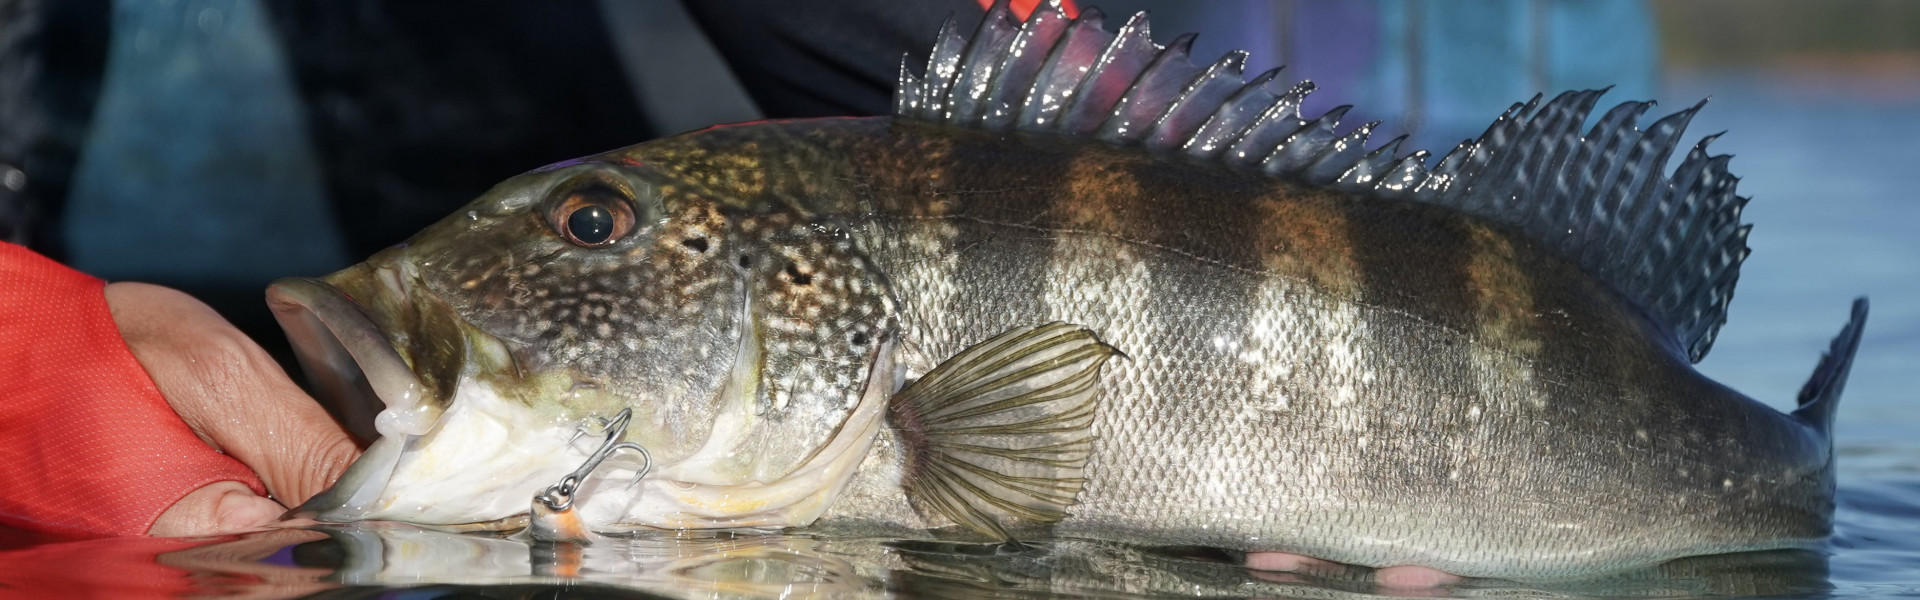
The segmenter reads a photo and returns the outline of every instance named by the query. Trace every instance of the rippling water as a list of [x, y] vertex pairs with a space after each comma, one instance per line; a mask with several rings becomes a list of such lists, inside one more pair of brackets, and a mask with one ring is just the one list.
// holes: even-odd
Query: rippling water
[[[1914, 586], [1863, 580], [1839, 584], [1842, 559], [1834, 559], [1834, 583], [1829, 583], [1828, 557], [1816, 552], [1770, 552], [1689, 559], [1601, 580], [1547, 585], [1475, 580], [1442, 589], [1398, 590], [1375, 587], [1364, 572], [1268, 573], [1239, 568], [1236, 556], [1199, 549], [1143, 548], [1103, 541], [1059, 539], [1018, 547], [833, 535], [753, 535], [701, 532], [606, 540], [591, 546], [532, 544], [501, 537], [444, 533], [403, 526], [353, 526], [318, 530], [288, 530], [193, 542], [141, 539], [104, 540], [35, 546], [0, 554], [0, 589], [120, 596], [242, 596], [252, 598], [599, 598], [664, 596], [673, 598], [898, 597], [964, 598], [1126, 596], [1234, 598], [1249, 597], [1327, 598], [1372, 596], [1635, 597], [1886, 595], [1917, 592]], [[1912, 568], [1912, 550], [1877, 551], [1862, 546], [1842, 551], [1848, 562], [1877, 561], [1892, 570]], [[1861, 543], [1847, 534], [1844, 544]]]
[[789, 597], [795, 595], [985, 597], [1063, 596], [1344, 597], [1383, 594], [1526, 597], [1676, 597], [1715, 596], [1855, 597], [1920, 596], [1920, 401], [1913, 392], [1920, 351], [1920, 199], [1910, 184], [1920, 143], [1920, 88], [1915, 77], [1867, 80], [1773, 74], [1701, 74], [1669, 82], [1668, 106], [1710, 94], [1716, 99], [1694, 124], [1697, 132], [1730, 131], [1714, 148], [1735, 154], [1742, 192], [1755, 198], [1746, 215], [1757, 227], [1730, 320], [1703, 371], [1776, 407], [1787, 407], [1856, 295], [1870, 295], [1874, 310], [1839, 415], [1837, 442], [1841, 472], [1837, 532], [1826, 552], [1779, 552], [1690, 559], [1601, 581], [1546, 586], [1474, 581], [1440, 590], [1381, 590], [1360, 573], [1277, 574], [1247, 571], [1229, 554], [1194, 549], [1150, 549], [1089, 540], [1054, 540], [1019, 549], [841, 535], [744, 535], [701, 533], [617, 540], [590, 547], [534, 545], [497, 537], [447, 534], [406, 527], [351, 527], [192, 541], [137, 539], [28, 544], [0, 542], [1, 597], [19, 591], [111, 596], [239, 595], [248, 597], [439, 598]]

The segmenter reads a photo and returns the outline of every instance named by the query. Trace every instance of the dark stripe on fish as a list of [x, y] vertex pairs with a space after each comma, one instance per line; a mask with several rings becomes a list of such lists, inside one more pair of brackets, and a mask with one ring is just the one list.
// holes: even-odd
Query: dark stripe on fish
[[[1148, 345], [1166, 359], [1174, 389], [1237, 389], [1243, 395], [1256, 371], [1236, 357], [1239, 342], [1255, 312], [1260, 281], [1268, 276], [1251, 272], [1237, 273], [1227, 269], [1181, 268], [1154, 271], [1152, 284], [1143, 290], [1145, 311], [1161, 321]], [[1149, 241], [1159, 254], [1181, 257], [1171, 262], [1215, 262], [1243, 268], [1257, 268], [1262, 254], [1259, 242], [1265, 223], [1246, 217], [1246, 206], [1225, 202], [1167, 201], [1200, 197], [1248, 197], [1244, 190], [1232, 195], [1227, 191], [1244, 183], [1236, 176], [1212, 178], [1213, 186], [1204, 186], [1185, 176], [1186, 169], [1170, 169], [1165, 161], [1135, 164], [1131, 169], [1142, 207], [1137, 213], [1154, 225]], [[1257, 399], [1227, 397], [1218, 405], [1225, 409]], [[1197, 249], [1199, 257], [1176, 255], [1161, 248]]]
[[[1352, 200], [1339, 205], [1346, 209], [1349, 243], [1359, 275], [1358, 289], [1369, 332], [1353, 340], [1363, 353], [1378, 356], [1418, 356], [1421, 360], [1405, 363], [1375, 359], [1366, 361], [1379, 371], [1368, 391], [1380, 398], [1443, 397], [1434, 410], [1371, 410], [1365, 417], [1370, 438], [1359, 465], [1361, 477], [1384, 481], [1420, 482], [1437, 491], [1450, 486], [1459, 464], [1454, 455], [1466, 448], [1448, 441], [1474, 424], [1465, 414], [1484, 402], [1473, 350], [1466, 345], [1479, 336], [1481, 302], [1470, 273], [1480, 251], [1465, 231], [1472, 226], [1462, 218], [1433, 218], [1441, 209], [1408, 203]], [[1411, 315], [1437, 316], [1440, 322], [1432, 323]]]

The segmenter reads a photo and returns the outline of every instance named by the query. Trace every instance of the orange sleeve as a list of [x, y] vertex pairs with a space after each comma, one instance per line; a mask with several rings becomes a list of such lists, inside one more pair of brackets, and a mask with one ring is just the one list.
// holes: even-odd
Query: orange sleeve
[[[1011, 0], [1009, 7], [1017, 18], [1024, 21], [1044, 0]], [[1073, 0], [1061, 0], [1061, 12], [1067, 17], [1072, 18], [1077, 17], [1078, 11]], [[977, 0], [982, 8], [989, 10], [997, 0]]]
[[0, 242], [0, 526], [67, 535], [144, 535], [158, 516], [187, 493], [215, 481], [240, 481], [264, 495], [261, 481], [241, 463], [208, 447], [177, 417], [122, 339], [104, 299], [104, 282], [63, 266], [19, 246]]

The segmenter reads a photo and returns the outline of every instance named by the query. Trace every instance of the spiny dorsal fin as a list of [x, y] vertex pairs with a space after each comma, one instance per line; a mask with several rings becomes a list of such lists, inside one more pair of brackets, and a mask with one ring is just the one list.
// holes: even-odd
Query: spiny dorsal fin
[[1244, 54], [1231, 53], [1206, 68], [1189, 62], [1190, 35], [1162, 48], [1152, 43], [1145, 13], [1136, 14], [1117, 33], [1104, 30], [1102, 12], [1090, 7], [1069, 21], [1055, 0], [1038, 7], [1023, 25], [1015, 22], [1003, 1], [996, 3], [969, 42], [948, 22], [921, 78], [903, 63], [895, 99], [895, 117], [975, 128], [1086, 137], [1163, 154], [1179, 154], [1354, 193], [1446, 205], [1520, 230], [1584, 268], [1639, 305], [1671, 333], [1693, 362], [1704, 358], [1723, 322], [1747, 249], [1748, 226], [1739, 221], [1746, 199], [1735, 194], [1737, 179], [1727, 172], [1728, 157], [1707, 154], [1712, 135], [1696, 143], [1672, 174], [1661, 172], [1698, 105], [1659, 119], [1643, 130], [1635, 125], [1651, 103], [1627, 102], [1608, 111], [1583, 136], [1580, 130], [1604, 90], [1567, 92], [1542, 105], [1540, 96], [1507, 110], [1479, 138], [1464, 142], [1430, 168], [1425, 150], [1399, 155], [1400, 137], [1369, 151], [1367, 144], [1374, 122], [1343, 133], [1338, 126], [1347, 106], [1308, 120], [1298, 112], [1311, 83], [1276, 89], [1277, 69], [1243, 82]]
[[1103, 363], [1117, 352], [1083, 328], [1058, 322], [1011, 330], [960, 352], [899, 392], [891, 402], [891, 423], [899, 433], [908, 458], [906, 487], [914, 500], [974, 531], [1003, 541], [1012, 539], [1005, 526], [1014, 522], [1051, 523], [1062, 519], [1086, 480], [1083, 474], [1093, 438], [1090, 432]]

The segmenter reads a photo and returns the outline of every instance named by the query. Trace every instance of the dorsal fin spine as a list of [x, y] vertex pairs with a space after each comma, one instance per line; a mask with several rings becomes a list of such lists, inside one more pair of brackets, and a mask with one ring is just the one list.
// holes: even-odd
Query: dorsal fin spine
[[1281, 98], [1266, 87], [1277, 78], [1282, 69], [1274, 68], [1261, 74], [1238, 89], [1222, 103], [1218, 110], [1214, 111], [1182, 148], [1190, 156], [1204, 159], [1218, 156], [1227, 149], [1265, 109]]
[[1353, 107], [1342, 105], [1305, 124], [1290, 135], [1261, 162], [1261, 169], [1270, 175], [1283, 176], [1306, 167], [1320, 149], [1325, 148], [1333, 138], [1333, 132], [1340, 120]]
[[1056, 126], [1060, 132], [1070, 135], [1087, 136], [1098, 130], [1110, 116], [1112, 107], [1120, 100], [1157, 53], [1157, 48], [1148, 37], [1148, 22], [1144, 12], [1135, 15], [1120, 29], [1078, 86], [1072, 101]]
[[1071, 105], [1076, 91], [1087, 74], [1081, 67], [1079, 58], [1086, 54], [1104, 52], [1111, 35], [1103, 29], [1104, 14], [1095, 7], [1087, 7], [1074, 19], [1067, 24], [1066, 28], [1047, 55], [1044, 63], [1029, 91], [1016, 126], [1025, 131], [1050, 131], [1057, 128], [1066, 108]]
[[919, 94], [924, 84], [919, 77], [914, 76], [909, 68], [911, 56], [903, 56], [897, 80], [895, 93], [893, 97], [893, 114], [917, 114], [919, 110]]
[[1157, 53], [1142, 72], [1132, 80], [1108, 117], [1094, 137], [1101, 140], [1123, 145], [1142, 140], [1148, 130], [1164, 113], [1169, 89], [1185, 90], [1199, 74], [1188, 59], [1194, 34], [1183, 34]]
[[1457, 145], [1440, 159], [1436, 165], [1428, 172], [1428, 176], [1415, 187], [1411, 195], [1412, 199], [1425, 202], [1438, 202], [1442, 195], [1451, 191], [1463, 165], [1471, 151], [1475, 140], [1465, 140]]
[[1373, 130], [1382, 122], [1374, 121], [1365, 124], [1348, 133], [1333, 140], [1325, 150], [1320, 152], [1304, 170], [1302, 174], [1305, 180], [1316, 185], [1330, 185], [1339, 179], [1341, 175], [1354, 168], [1367, 153], [1365, 145]]
[[1266, 158], [1281, 140], [1307, 123], [1298, 117], [1298, 111], [1305, 97], [1313, 91], [1314, 87], [1310, 82], [1301, 82], [1285, 93], [1270, 106], [1230, 143], [1227, 161], [1232, 166], [1252, 167]]
[[[1605, 197], [1600, 193], [1627, 163], [1620, 149], [1630, 143], [1631, 134], [1638, 131], [1633, 125], [1639, 116], [1652, 106], [1652, 102], [1630, 103], [1614, 108], [1602, 121], [1603, 126], [1610, 118], [1619, 117], [1618, 121], [1604, 130], [1594, 132], [1602, 136], [1602, 143], [1591, 147], [1597, 152], [1591, 156], [1591, 167], [1579, 173], [1582, 178], [1580, 189], [1591, 190], [1584, 198], [1575, 198], [1570, 207], [1575, 211], [1568, 218], [1570, 224], [1581, 229], [1573, 234], [1577, 240], [1593, 239], [1596, 222], [1594, 215], [1606, 213]], [[1586, 260], [1582, 249], [1575, 249], [1572, 256], [1577, 260]]]
[[1577, 135], [1585, 117], [1605, 90], [1589, 90], [1576, 93], [1567, 104], [1562, 105], [1564, 111], [1559, 117], [1559, 125], [1554, 134], [1563, 140], [1556, 144], [1533, 175], [1549, 182], [1545, 196], [1538, 199], [1538, 226], [1531, 229], [1540, 239], [1556, 241], [1555, 245], [1563, 255], [1575, 250], [1569, 245], [1578, 239], [1563, 231], [1553, 231], [1553, 223], [1573, 222], [1568, 215], [1554, 213], [1571, 211], [1570, 188], [1565, 177], [1551, 177], [1563, 172], [1567, 165], [1578, 157], [1582, 149]]
[[1093, 138], [1158, 154], [1178, 154], [1362, 195], [1442, 205], [1504, 226], [1579, 266], [1643, 309], [1693, 361], [1705, 356], [1717, 334], [1746, 256], [1749, 227], [1739, 221], [1745, 199], [1735, 194], [1738, 180], [1727, 173], [1727, 157], [1707, 154], [1708, 138], [1693, 146], [1672, 172], [1664, 169], [1699, 105], [1662, 117], [1641, 130], [1634, 125], [1653, 103], [1628, 101], [1612, 107], [1581, 133], [1605, 89], [1536, 96], [1507, 108], [1479, 137], [1462, 142], [1430, 166], [1425, 150], [1398, 157], [1403, 136], [1372, 150], [1366, 149], [1377, 122], [1342, 132], [1338, 123], [1349, 107], [1339, 107], [1309, 119], [1299, 113], [1310, 82], [1274, 93], [1275, 70], [1243, 83], [1244, 54], [1231, 54], [1202, 67], [1188, 60], [1192, 36], [1182, 36], [1164, 48], [1152, 43], [1146, 14], [1136, 14], [1114, 34], [1103, 30], [1103, 15], [1091, 7], [1069, 21], [1052, 0], [1017, 26], [1003, 0], [995, 3], [971, 40], [962, 39], [951, 22], [942, 29], [923, 77], [915, 77], [903, 62], [895, 116], [963, 127]]
[[[1460, 201], [1459, 205], [1479, 214], [1488, 214], [1500, 201], [1493, 194], [1473, 193], [1486, 189], [1489, 183], [1500, 183], [1480, 176], [1488, 171], [1490, 163], [1496, 158], [1495, 149], [1505, 149], [1519, 125], [1517, 116], [1531, 110], [1541, 97], [1537, 94], [1529, 102], [1513, 104], [1491, 124], [1480, 138], [1472, 142], [1459, 168], [1460, 179], [1464, 182], [1460, 189], [1451, 191]], [[1505, 156], [1504, 152], [1497, 156]]]
[[[1415, 189], [1428, 175], [1425, 164], [1431, 153], [1425, 150], [1418, 150], [1398, 160], [1388, 167], [1387, 175], [1374, 184], [1374, 192], [1384, 196], [1403, 199], [1410, 197]], [[1405, 138], [1401, 135], [1396, 141]]]
[[989, 128], [1006, 129], [1022, 117], [1031, 95], [1036, 92], [1038, 79], [1061, 36], [1067, 32], [1070, 21], [1060, 12], [1058, 0], [1049, 0], [1038, 7], [1031, 13], [1026, 26], [1020, 27], [1011, 43], [995, 78], [987, 89], [992, 93], [985, 107], [984, 120]]
[[922, 89], [919, 95], [922, 108], [919, 114], [934, 120], [943, 120], [946, 114], [948, 93], [958, 69], [962, 52], [967, 41], [959, 36], [956, 22], [950, 20], [945, 23], [937, 34], [937, 41], [928, 63]]
[[955, 82], [950, 88], [945, 121], [956, 124], [976, 122], [981, 115], [989, 84], [996, 79], [1004, 60], [1002, 59], [1020, 28], [1012, 20], [1006, 1], [995, 1], [987, 12], [974, 34], [968, 39]]
[[1235, 51], [1224, 55], [1188, 83], [1184, 91], [1163, 111], [1146, 134], [1143, 146], [1151, 149], [1166, 150], [1184, 147], [1222, 106], [1223, 102], [1243, 86], [1245, 52]]
[[[1696, 107], [1691, 110], [1675, 113], [1655, 122], [1636, 143], [1626, 162], [1626, 169], [1631, 169], [1630, 177], [1621, 177], [1616, 186], [1620, 191], [1607, 197], [1609, 210], [1639, 217], [1650, 217], [1656, 213], [1664, 213], [1671, 209], [1654, 206], [1633, 212], [1626, 207], [1635, 202], [1653, 202], [1651, 186], [1660, 185], [1673, 185], [1661, 171], [1672, 154], [1672, 149], [1696, 111]], [[1610, 231], [1606, 242], [1627, 242], [1632, 234], [1629, 227], [1616, 227]], [[1698, 208], [1710, 214], [1714, 207], [1688, 204], [1688, 208]], [[1591, 248], [1585, 253], [1597, 260], [1604, 257]], [[1682, 254], [1669, 262], [1677, 262], [1687, 257]], [[1679, 223], [1693, 223], [1691, 219]]]
[[[1677, 208], [1690, 205], [1703, 196], [1701, 187], [1711, 176], [1712, 170], [1704, 167], [1709, 158], [1706, 149], [1709, 144], [1718, 134], [1702, 138], [1689, 152], [1676, 171], [1680, 178], [1672, 183], [1674, 193], [1663, 198], [1659, 205], [1645, 211], [1635, 222], [1629, 234], [1632, 240], [1654, 235], [1649, 229], [1657, 223], [1669, 223]], [[1669, 240], [1654, 236], [1655, 247], [1635, 260], [1623, 280], [1629, 289], [1627, 293], [1638, 296], [1650, 291], [1659, 266], [1654, 257], [1670, 250]]]
[[[1660, 172], [1669, 157], [1674, 143], [1692, 115], [1693, 111], [1681, 111], [1658, 120], [1633, 141], [1624, 161], [1615, 170], [1616, 175], [1595, 195], [1600, 203], [1596, 209], [1596, 215], [1635, 215], [1632, 204], [1650, 202], [1650, 198], [1633, 195], [1640, 192], [1641, 182], [1651, 174], [1653, 179], [1664, 183], [1669, 180]], [[1590, 220], [1589, 227], [1601, 242], [1583, 248], [1582, 260], [1602, 260], [1602, 248], [1626, 242], [1624, 227], [1618, 219], [1597, 219]]]
[[[1562, 142], [1578, 124], [1569, 125], [1570, 117], [1583, 94], [1569, 91], [1556, 97], [1541, 109], [1542, 113], [1523, 135], [1541, 135], [1552, 141], [1544, 148], [1536, 148], [1530, 145], [1523, 146], [1523, 154], [1515, 162], [1511, 177], [1516, 188], [1527, 189], [1533, 187], [1530, 183], [1546, 178], [1552, 171], [1549, 167], [1568, 144]], [[1555, 236], [1546, 226], [1552, 221], [1544, 214], [1536, 214], [1528, 222], [1527, 234], [1542, 240], [1564, 240], [1564, 236]], [[1536, 212], [1552, 210], [1554, 204], [1540, 200], [1524, 208]], [[1545, 191], [1549, 197], [1556, 191], [1552, 186]]]
[[[1363, 192], [1373, 188], [1379, 178], [1387, 173], [1399, 147], [1408, 136], [1402, 135], [1396, 137], [1369, 153], [1336, 179], [1335, 185], [1342, 190], [1352, 192]], [[1366, 125], [1370, 129], [1379, 125], [1379, 120]]]

